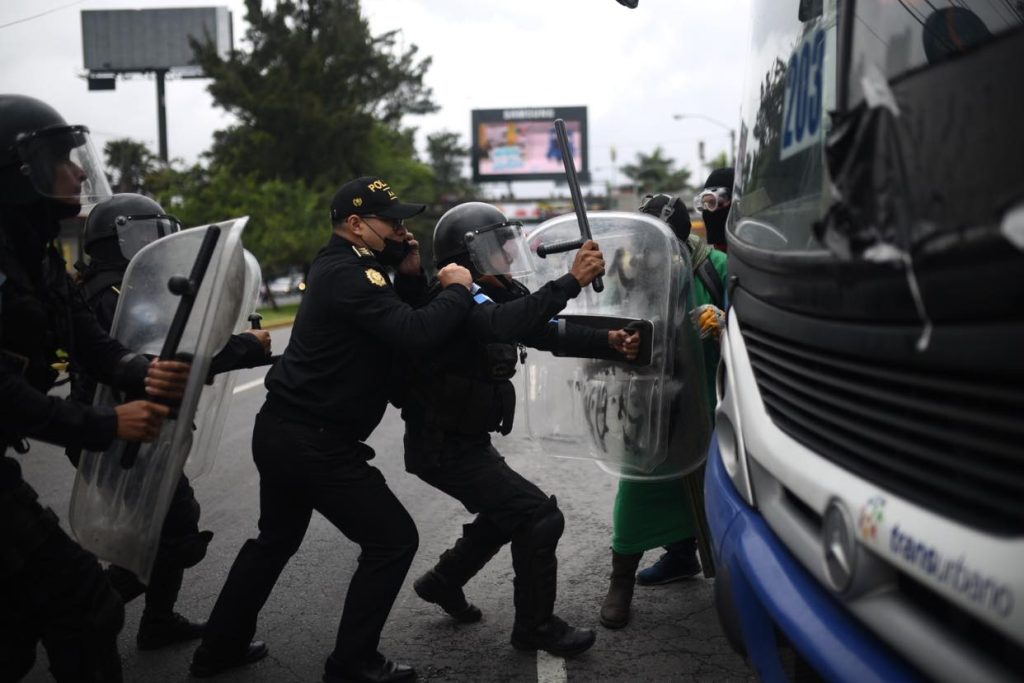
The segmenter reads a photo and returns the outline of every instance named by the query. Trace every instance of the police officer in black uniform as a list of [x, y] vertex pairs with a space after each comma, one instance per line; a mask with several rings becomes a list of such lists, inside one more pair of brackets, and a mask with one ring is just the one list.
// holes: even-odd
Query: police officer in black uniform
[[551, 319], [604, 269], [604, 260], [594, 241], [586, 242], [577, 254], [571, 272], [533, 292], [509, 277], [514, 261], [528, 258], [517, 223], [510, 223], [496, 207], [473, 201], [453, 208], [440, 219], [434, 231], [434, 255], [438, 266], [457, 262], [474, 274], [476, 304], [455, 336], [435, 358], [418, 360], [409, 370], [411, 386], [404, 400], [406, 468], [431, 485], [461, 501], [476, 516], [453, 547], [442, 554], [438, 563], [413, 584], [422, 599], [439, 605], [457, 621], [470, 622], [480, 619], [480, 610], [466, 600], [462, 588], [509, 541], [513, 560], [515, 621], [511, 641], [517, 649], [544, 650], [561, 657], [579, 654], [594, 644], [595, 632], [570, 626], [553, 613], [557, 584], [556, 547], [565, 523], [555, 500], [509, 467], [491, 443], [490, 431], [511, 432], [516, 396], [510, 380], [516, 369], [517, 345], [522, 344], [568, 356], [635, 358], [640, 337], [625, 331], [592, 329]]
[[115, 641], [123, 621], [123, 607], [94, 557], [77, 546], [59, 527], [54, 513], [40, 506], [35, 493], [22, 479], [19, 464], [5, 454], [8, 446], [24, 454], [30, 437], [65, 446], [104, 450], [117, 438], [149, 441], [156, 437], [169, 408], [146, 400], [134, 401], [105, 410], [45, 396], [58, 374], [53, 366], [60, 350], [103, 381], [134, 395], [180, 400], [189, 370], [185, 363], [151, 361], [131, 353], [104, 333], [65, 272], [65, 263], [53, 245], [61, 219], [76, 216], [83, 205], [109, 197], [109, 190], [85, 127], [68, 125], [55, 110], [35, 98], [0, 94], [0, 446], [4, 449], [0, 459], [0, 681], [19, 680], [34, 664], [36, 644], [41, 640], [49, 656], [51, 674], [59, 681], [120, 681], [122, 671]]
[[[380, 634], [418, 546], [416, 525], [377, 469], [368, 464], [375, 452], [364, 443], [382, 418], [391, 393], [396, 357], [431, 353], [452, 335], [472, 305], [470, 272], [453, 265], [438, 274], [444, 288], [428, 306], [415, 310], [401, 299], [421, 295], [426, 286], [416, 243], [402, 223], [423, 210], [423, 205], [401, 203], [388, 184], [377, 177], [362, 177], [341, 186], [331, 205], [334, 235], [315, 258], [288, 346], [267, 377], [268, 397], [255, 422], [252, 453], [260, 475], [260, 535], [242, 547], [209, 619], [203, 641], [192, 660], [192, 675], [205, 676], [263, 657], [266, 645], [251, 641], [259, 612], [288, 560], [299, 548], [314, 509], [360, 546], [359, 565], [350, 582], [334, 648], [325, 665], [324, 681], [396, 681], [415, 677], [414, 669], [388, 660], [377, 651]], [[385, 270], [389, 267], [398, 268], [394, 287]]]
[[[187, 477], [182, 474], [165, 517], [158, 551], [148, 586], [141, 583], [131, 571], [117, 566], [109, 566], [107, 576], [125, 603], [145, 593], [146, 605], [139, 626], [136, 642], [139, 649], [148, 650], [201, 637], [204, 624], [190, 621], [173, 610], [181, 587], [185, 569], [195, 566], [205, 557], [213, 532], [199, 530], [200, 507]], [[79, 264], [81, 290], [105, 332], [111, 328], [125, 271], [132, 257], [146, 245], [181, 230], [180, 222], [152, 199], [139, 194], [122, 193], [96, 206], [87, 217], [82, 246], [90, 259], [87, 265]], [[211, 362], [211, 374], [266, 364], [270, 348], [269, 331], [253, 330], [230, 337], [228, 345]], [[92, 402], [96, 386], [96, 379], [83, 372], [72, 372], [72, 398], [87, 404]], [[77, 465], [77, 451], [69, 451], [69, 455]]]

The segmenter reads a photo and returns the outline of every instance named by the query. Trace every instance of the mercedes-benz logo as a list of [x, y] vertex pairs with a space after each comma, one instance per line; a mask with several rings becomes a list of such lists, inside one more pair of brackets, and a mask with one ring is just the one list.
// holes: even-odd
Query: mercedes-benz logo
[[856, 570], [858, 551], [858, 545], [851, 517], [842, 503], [836, 499], [829, 503], [824, 516], [822, 538], [827, 576], [834, 590], [841, 593], [847, 590], [852, 583]]

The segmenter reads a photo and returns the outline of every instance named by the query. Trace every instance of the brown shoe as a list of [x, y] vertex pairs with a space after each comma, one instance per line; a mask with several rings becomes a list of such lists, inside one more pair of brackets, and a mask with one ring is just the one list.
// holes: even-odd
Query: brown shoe
[[635, 574], [643, 553], [625, 555], [612, 551], [612, 570], [608, 592], [603, 602], [600, 613], [600, 623], [607, 628], [614, 629], [624, 628], [628, 623], [630, 616], [630, 609], [635, 583]]

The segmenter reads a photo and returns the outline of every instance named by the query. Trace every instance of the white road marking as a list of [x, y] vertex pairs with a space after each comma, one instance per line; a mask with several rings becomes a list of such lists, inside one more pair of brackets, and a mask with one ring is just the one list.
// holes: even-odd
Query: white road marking
[[554, 656], [542, 650], [536, 651], [537, 659], [537, 679], [538, 683], [566, 683], [567, 679], [567, 672], [564, 659], [559, 657]]
[[238, 394], [245, 391], [255, 388], [264, 384], [265, 378], [261, 377], [261, 378], [248, 382], [235, 387], [232, 394]]

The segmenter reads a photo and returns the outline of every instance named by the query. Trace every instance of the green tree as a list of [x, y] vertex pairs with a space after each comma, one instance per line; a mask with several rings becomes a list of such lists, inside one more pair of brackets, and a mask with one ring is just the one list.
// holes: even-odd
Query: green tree
[[635, 183], [640, 194], [678, 191], [683, 188], [689, 187], [691, 172], [687, 167], [676, 169], [674, 160], [664, 155], [664, 151], [659, 145], [651, 154], [637, 153], [636, 163], [624, 165], [621, 169], [623, 173]]
[[716, 155], [704, 163], [704, 165], [709, 172], [721, 168], [727, 168], [730, 166], [730, 162], [728, 154], [726, 151], [722, 150]]
[[242, 216], [250, 216], [243, 238], [245, 245], [258, 259], [265, 273], [280, 272], [292, 266], [308, 264], [326, 242], [330, 228], [328, 209], [330, 196], [314, 190], [301, 181], [288, 181], [279, 179], [263, 180], [252, 174], [240, 177], [231, 174], [224, 166], [211, 171], [198, 165], [184, 170], [168, 169], [151, 177], [151, 188], [160, 204], [190, 227]]
[[261, 180], [300, 180], [317, 189], [331, 187], [360, 174], [385, 174], [381, 166], [396, 164], [395, 155], [407, 155], [407, 163], [398, 164], [411, 174], [386, 177], [399, 192], [419, 182], [422, 170], [415, 167], [415, 150], [405, 142], [412, 132], [401, 127], [402, 116], [436, 111], [431, 89], [423, 82], [431, 60], [419, 57], [416, 45], [401, 48], [396, 30], [373, 37], [357, 0], [281, 0], [271, 9], [264, 12], [262, 0], [246, 0], [246, 51], [234, 51], [223, 60], [209, 44], [194, 44], [197, 60], [212, 81], [209, 90], [217, 104], [236, 116], [239, 123], [215, 134], [211, 157], [214, 165], [224, 165], [236, 176], [252, 175]]
[[156, 158], [144, 143], [125, 138], [109, 140], [104, 147], [104, 153], [108, 170], [108, 175], [114, 193], [132, 192], [137, 193], [144, 191], [147, 176], [153, 173], [156, 168]]
[[434, 196], [443, 204], [453, 203], [470, 195], [471, 187], [463, 174], [464, 164], [469, 155], [469, 148], [462, 144], [458, 133], [447, 131], [441, 131], [427, 136], [427, 150], [429, 161], [434, 177]]

